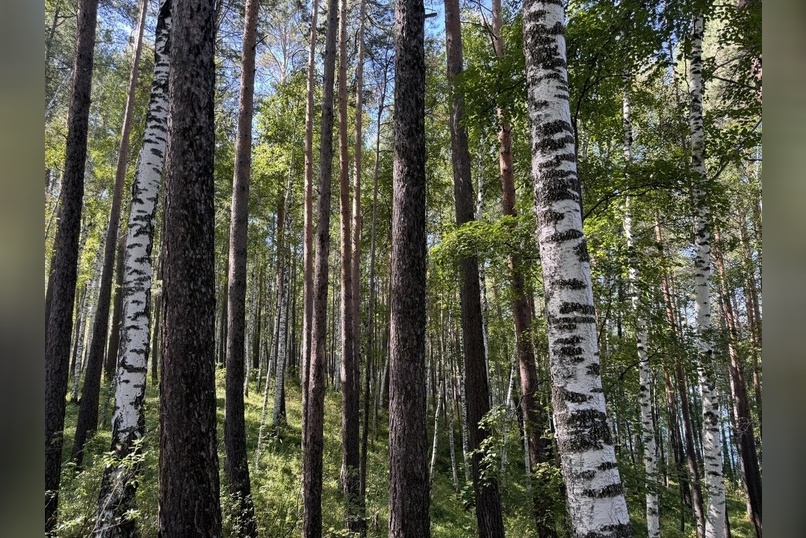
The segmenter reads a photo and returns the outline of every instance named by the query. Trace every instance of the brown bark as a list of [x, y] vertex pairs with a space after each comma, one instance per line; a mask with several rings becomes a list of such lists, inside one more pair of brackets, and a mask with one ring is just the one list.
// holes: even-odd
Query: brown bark
[[[79, 467], [83, 460], [83, 451], [87, 438], [97, 429], [101, 374], [104, 363], [104, 354], [109, 328], [109, 314], [116, 246], [118, 242], [118, 233], [124, 184], [128, 160], [131, 125], [147, 9], [147, 0], [143, 0], [134, 43], [134, 47], [117, 160], [115, 183], [106, 235], [98, 300], [96, 306], [85, 377], [83, 385], [74, 443], [72, 449], [71, 458]], [[122, 276], [122, 257], [118, 254], [118, 274]], [[116, 292], [116, 302], [121, 299], [122, 291], [119, 286]], [[110, 355], [117, 358], [117, 348], [110, 348]], [[111, 372], [106, 379], [111, 380]], [[117, 327], [113, 325], [112, 330], [116, 331]]]
[[216, 405], [214, 379], [215, 347], [214, 187], [213, 183], [214, 133], [214, 4], [212, 0], [173, 0], [169, 90], [170, 101], [169, 148], [166, 163], [166, 181], [164, 251], [164, 322], [162, 344], [163, 372], [160, 405], [159, 509], [159, 535], [164, 537], [185, 536], [220, 536], [219, 476], [216, 436]]
[[[480, 293], [478, 259], [473, 255], [460, 260], [460, 292], [465, 379], [466, 409], [469, 434], [469, 449], [473, 451], [472, 464], [476, 516], [479, 536], [504, 536], [504, 530], [497, 482], [493, 476], [482, 477], [486, 471], [482, 459], [483, 455], [477, 451], [487, 436], [487, 432], [478, 424], [490, 408]], [[474, 220], [474, 204], [467, 136], [464, 120], [463, 99], [459, 91], [454, 85], [455, 78], [463, 73], [463, 61], [459, 0], [445, 0], [446, 49], [447, 53], [447, 76], [452, 89], [450, 123], [456, 218], [457, 226]]]
[[72, 331], [72, 313], [77, 277], [78, 248], [84, 187], [84, 176], [87, 147], [87, 136], [98, 0], [79, 0], [77, 35], [65, 154], [65, 163], [62, 183], [61, 204], [48, 285], [46, 314], [45, 351], [45, 531], [50, 532], [56, 524], [62, 452], [66, 394], [69, 374], [70, 338]]
[[341, 363], [340, 367], [342, 402], [342, 422], [341, 426], [342, 448], [341, 485], [345, 503], [345, 527], [352, 532], [360, 532], [359, 437], [359, 400], [357, 342], [355, 332], [356, 311], [353, 263], [349, 171], [347, 70], [347, 0], [339, 0], [339, 72], [338, 76], [340, 212], [340, 282], [341, 286], [340, 309], [340, 349]]
[[333, 148], [333, 101], [338, 9], [336, 0], [328, 0], [327, 15], [327, 29], [324, 65], [319, 173], [319, 197], [312, 295], [311, 339], [307, 361], [306, 394], [303, 411], [303, 535], [309, 538], [319, 537], [322, 533], [322, 513], [321, 508], [322, 486], [324, 395], [324, 374], [326, 355], [328, 273], [330, 243], [329, 233]]
[[[747, 498], [748, 516], [753, 524], [757, 538], [762, 537], [762, 484], [755, 439], [753, 421], [751, 416], [743, 365], [741, 363], [737, 346], [740, 338], [737, 320], [726, 281], [724, 261], [721, 251], [715, 246], [713, 250], [713, 259], [718, 273], [721, 292], [721, 304], [728, 335], [728, 343], [730, 382], [733, 421], [738, 439], [738, 449]], [[715, 240], [719, 242], [719, 234], [715, 231]]]
[[225, 469], [229, 490], [235, 496], [235, 532], [242, 536], [257, 536], [257, 530], [247, 462], [243, 391], [245, 372], [246, 278], [248, 224], [249, 210], [248, 205], [251, 168], [252, 128], [255, 68], [255, 58], [258, 0], [247, 0], [244, 10], [244, 28], [242, 40], [242, 71], [240, 88], [238, 122], [236, 142], [229, 242], [229, 266], [228, 270], [226, 364], [224, 440], [226, 452]]
[[[703, 500], [697, 458], [694, 445], [694, 432], [689, 404], [685, 377], [680, 358], [675, 356], [674, 363], [674, 370], [676, 386], [680, 400], [685, 446], [685, 455], [688, 472], [689, 483], [691, 490], [691, 502], [697, 526], [697, 536], [703, 538], [705, 529], [705, 514], [703, 510]], [[667, 321], [672, 329], [673, 335], [678, 339], [682, 338], [677, 317], [678, 313], [674, 300], [674, 294], [669, 275], [664, 272], [661, 278], [662, 290], [666, 312]], [[655, 228], [656, 240], [661, 249], [663, 248], [663, 238], [661, 228], [657, 218]]]
[[424, 538], [430, 536], [429, 498], [427, 456], [425, 340], [426, 315], [426, 229], [424, 96], [425, 92], [424, 27], [425, 14], [423, 0], [400, 0], [396, 3], [395, 22], [395, 104], [393, 123], [394, 143], [392, 229], [389, 382], [389, 536], [396, 538]]

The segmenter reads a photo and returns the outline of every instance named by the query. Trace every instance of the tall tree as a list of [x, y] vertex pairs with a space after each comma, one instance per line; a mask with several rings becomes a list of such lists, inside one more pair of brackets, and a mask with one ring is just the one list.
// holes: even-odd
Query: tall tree
[[[143, 0], [135, 36], [125, 109], [124, 110], [113, 195], [106, 233], [99, 294], [93, 325], [86, 371], [82, 392], [74, 442], [72, 449], [72, 458], [78, 465], [82, 463], [84, 446], [88, 436], [97, 429], [101, 373], [103, 368], [105, 346], [109, 330], [109, 312], [115, 255], [117, 243], [123, 191], [129, 155], [129, 141], [145, 24], [148, 4], [148, 0]], [[116, 356], [117, 350], [109, 350]]]
[[61, 465], [66, 396], [69, 373], [70, 341], [72, 330], [72, 315], [77, 277], [78, 248], [84, 188], [84, 177], [87, 148], [87, 138], [98, 0], [79, 0], [77, 32], [69, 113], [58, 227], [56, 234], [46, 301], [45, 366], [45, 531], [50, 532], [56, 523]]
[[396, 538], [430, 537], [429, 490], [427, 451], [425, 340], [426, 321], [425, 138], [424, 120], [425, 110], [424, 5], [422, 0], [397, 0], [395, 20], [394, 161], [393, 175], [390, 332], [389, 365], [389, 535]]
[[[531, 481], [539, 464], [550, 461], [550, 441], [542, 436], [547, 423], [544, 413], [539, 407], [537, 391], [538, 381], [531, 330], [532, 326], [532, 314], [525, 287], [521, 256], [514, 252], [509, 255], [509, 263], [512, 293], [512, 310], [515, 331], [521, 393], [521, 407], [526, 436], [528, 465]], [[516, 199], [512, 153], [512, 127], [504, 99], [500, 99], [496, 112], [498, 124], [499, 160], [499, 170], [502, 188], [502, 213], [506, 216], [516, 216]], [[538, 535], [542, 538], [549, 538], [556, 534], [551, 512], [547, 507], [549, 502], [542, 488], [532, 487], [533, 509]], [[503, 21], [501, 0], [492, 0], [492, 25], [494, 50], [497, 57], [502, 60], [506, 55], [503, 33]]]
[[707, 173], [705, 159], [705, 132], [703, 124], [703, 108], [702, 43], [704, 28], [704, 16], [700, 14], [694, 18], [691, 39], [691, 57], [689, 73], [690, 91], [689, 95], [690, 115], [689, 119], [691, 159], [694, 181], [692, 192], [695, 210], [694, 227], [695, 252], [694, 257], [695, 305], [698, 356], [697, 365], [702, 402], [702, 435], [705, 487], [707, 494], [705, 529], [705, 538], [722, 538], [726, 535], [725, 492], [723, 479], [720, 422], [720, 397], [716, 383], [711, 328], [711, 303], [709, 286], [711, 270], [711, 255], [709, 222], [710, 216], [706, 192]]
[[237, 532], [242, 536], [257, 536], [257, 529], [251, 492], [246, 446], [243, 388], [245, 373], [246, 279], [249, 187], [251, 171], [252, 129], [258, 0], [247, 0], [244, 9], [244, 28], [242, 40], [242, 65], [231, 208], [229, 243], [228, 291], [227, 296], [226, 387], [224, 434], [226, 451], [225, 468], [229, 490], [235, 498], [235, 515]]
[[336, 41], [338, 26], [338, 0], [328, 0], [327, 15], [327, 28], [324, 63], [319, 178], [319, 194], [312, 299], [311, 341], [307, 361], [307, 391], [303, 413], [303, 532], [306, 537], [313, 538], [321, 536], [322, 528], [322, 510], [321, 506], [322, 488], [324, 396], [324, 371], [326, 356], [328, 274], [328, 260], [330, 248], [329, 234], [333, 147], [333, 114]]
[[[300, 367], [302, 400], [302, 432], [306, 431], [306, 416], [309, 373], [309, 361], [311, 337], [313, 294], [313, 204], [313, 126], [314, 104], [314, 82], [316, 67], [315, 47], [316, 43], [318, 11], [319, 0], [312, 0], [312, 8], [308, 62], [306, 80], [306, 101], [305, 124], [304, 159], [303, 248], [303, 319]], [[301, 435], [301, 447], [304, 454], [305, 448], [305, 436]]]
[[359, 497], [359, 399], [357, 342], [355, 332], [355, 292], [353, 264], [352, 207], [350, 201], [350, 164], [348, 138], [347, 45], [347, 26], [348, 0], [339, 0], [339, 71], [338, 75], [339, 111], [340, 245], [340, 279], [341, 287], [340, 310], [340, 338], [342, 410], [342, 423], [341, 427], [342, 447], [341, 486], [345, 501], [345, 525], [350, 532], [360, 531]]
[[131, 206], [126, 238], [123, 314], [124, 321], [115, 387], [115, 407], [112, 426], [112, 450], [115, 462], [105, 468], [99, 496], [95, 535], [107, 537], [136, 535], [135, 519], [124, 517], [128, 510], [133, 509], [139, 465], [124, 461], [126, 457], [139, 454], [138, 442], [145, 434], [144, 404], [150, 341], [149, 327], [151, 318], [150, 305], [152, 266], [151, 256], [158, 194], [163, 168], [167, 139], [169, 56], [169, 39], [171, 24], [171, 0], [163, 0], [158, 13], [155, 42], [155, 61], [145, 133], [133, 184]]
[[[659, 507], [659, 498], [657, 490], [657, 452], [655, 430], [652, 409], [652, 372], [647, 351], [648, 333], [640, 296], [641, 292], [638, 280], [638, 264], [633, 227], [633, 211], [630, 196], [626, 196], [625, 201], [624, 214], [622, 224], [625, 236], [628, 255], [628, 281], [631, 313], [635, 321], [636, 349], [639, 374], [639, 401], [641, 424], [641, 438], [644, 452], [643, 457], [645, 473], [647, 534], [648, 538], [659, 538], [660, 532]], [[630, 78], [625, 76], [626, 85], [622, 101], [622, 113], [624, 134], [623, 149], [625, 164], [629, 168], [633, 160], [633, 137], [631, 107]]]
[[214, 118], [214, 0], [173, 0], [169, 87], [169, 148], [167, 157], [164, 233], [163, 332], [161, 348], [162, 372], [160, 407], [159, 506], [159, 532], [161, 536], [221, 536], [214, 376], [215, 360], [215, 302], [213, 158], [215, 149]]
[[610, 430], [608, 425], [602, 384], [588, 250], [582, 228], [580, 183], [577, 173], [574, 132], [571, 123], [566, 63], [565, 18], [563, 3], [552, 0], [528, 0], [524, 5], [524, 49], [526, 62], [527, 106], [531, 126], [532, 168], [537, 218], [537, 237], [540, 252], [545, 295], [552, 382], [552, 400], [557, 439], [573, 536], [631, 537], [632, 531]]
[[[488, 434], [479, 423], [490, 408], [490, 395], [487, 371], [486, 349], [482, 319], [481, 292], [479, 282], [479, 264], [476, 256], [465, 256], [459, 263], [462, 334], [465, 375], [466, 415], [469, 433], [469, 449], [472, 453], [472, 468], [476, 517], [479, 536], [504, 537], [503, 520], [497, 482], [487, 469], [483, 461], [482, 445]], [[474, 202], [467, 134], [464, 116], [464, 101], [460, 91], [455, 84], [457, 79], [463, 72], [463, 57], [459, 0], [445, 0], [445, 25], [448, 81], [451, 86], [450, 126], [456, 220], [458, 226], [474, 220]]]

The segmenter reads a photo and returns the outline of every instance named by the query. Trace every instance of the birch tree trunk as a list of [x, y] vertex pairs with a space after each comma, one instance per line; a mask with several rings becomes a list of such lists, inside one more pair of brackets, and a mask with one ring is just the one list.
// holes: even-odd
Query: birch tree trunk
[[231, 218], [229, 235], [227, 313], [226, 365], [224, 438], [226, 451], [225, 468], [229, 490], [235, 497], [235, 532], [242, 536], [254, 537], [258, 534], [252, 498], [247, 456], [243, 393], [245, 360], [246, 290], [247, 243], [249, 210], [248, 206], [251, 168], [252, 130], [258, 0], [247, 0], [244, 9], [244, 29], [242, 39], [242, 67], [231, 207]]
[[425, 377], [426, 302], [426, 211], [424, 102], [425, 88], [424, 27], [425, 14], [423, 0], [397, 0], [395, 15], [395, 67], [394, 150], [392, 228], [389, 381], [389, 536], [396, 538], [427, 538], [430, 534]]
[[276, 343], [276, 357], [274, 403], [272, 418], [272, 429], [276, 432], [286, 424], [285, 399], [284, 389], [288, 357], [288, 347], [287, 343], [288, 327], [289, 277], [290, 269], [288, 265], [289, 254], [285, 239], [285, 235], [290, 225], [290, 217], [291, 213], [288, 209], [291, 196], [291, 174], [286, 187], [286, 195], [282, 203], [283, 225], [279, 228], [281, 236], [278, 241], [278, 257], [280, 257], [278, 277], [278, 292], [277, 311], [278, 321]]
[[704, 29], [704, 17], [701, 13], [694, 20], [691, 39], [690, 86], [690, 139], [692, 166], [696, 178], [693, 188], [694, 205], [696, 212], [694, 226], [695, 245], [694, 268], [698, 359], [697, 365], [702, 401], [702, 437], [704, 461], [704, 474], [707, 497], [705, 538], [722, 538], [726, 537], [725, 502], [720, 433], [719, 425], [721, 420], [720, 397], [716, 383], [711, 331], [710, 295], [711, 255], [709, 221], [710, 213], [704, 189], [707, 178], [705, 159], [705, 134], [703, 123], [702, 41]]
[[321, 138], [319, 172], [319, 196], [313, 283], [311, 338], [307, 368], [307, 395], [304, 403], [303, 458], [303, 534], [309, 538], [320, 537], [322, 532], [322, 513], [321, 508], [322, 486], [324, 395], [324, 374], [326, 355], [328, 266], [330, 247], [329, 233], [333, 147], [333, 100], [337, 28], [337, 0], [328, 0], [327, 17], [327, 29], [324, 64]]
[[623, 537], [633, 535], [610, 432], [602, 388], [589, 260], [581, 219], [581, 191], [576, 169], [574, 138], [569, 110], [564, 29], [564, 9], [561, 2], [529, 0], [524, 4], [524, 45], [526, 62], [527, 104], [531, 124], [532, 168], [537, 215], [537, 236], [542, 264], [551, 366], [554, 418], [573, 536]]
[[[140, 153], [132, 190], [131, 208], [127, 230], [123, 297], [123, 325], [116, 377], [115, 407], [112, 424], [112, 449], [116, 464], [107, 466], [104, 472], [98, 503], [97, 520], [93, 536], [115, 537], [136, 535], [135, 520], [124, 516], [134, 505], [137, 485], [139, 442], [145, 434], [145, 420], [144, 407], [150, 339], [150, 301], [152, 277], [151, 255], [156, 207], [164, 162], [167, 139], [169, 57], [169, 38], [171, 26], [171, 0], [166, 0], [161, 3], [157, 21], [155, 44], [155, 63], [144, 140]], [[133, 457], [134, 461], [126, 461], [126, 457]]]
[[[631, 199], [628, 195], [625, 199], [623, 226], [629, 258], [628, 279], [631, 315], [635, 318], [635, 329], [639, 376], [639, 401], [641, 425], [641, 436], [643, 447], [643, 458], [645, 473], [647, 534], [648, 538], [659, 538], [660, 532], [658, 484], [657, 485], [658, 464], [654, 422], [652, 414], [652, 373], [646, 347], [648, 339], [645, 316], [641, 306], [641, 293], [638, 281], [638, 266], [633, 233], [633, 217], [631, 205]], [[623, 109], [624, 146], [623, 150], [626, 165], [631, 166], [633, 158], [633, 141], [630, 92], [630, 78], [626, 77], [626, 85], [622, 101]]]
[[61, 191], [61, 204], [48, 285], [46, 305], [45, 364], [45, 532], [50, 532], [56, 524], [63, 441], [67, 384], [69, 376], [70, 342], [73, 321], [72, 316], [77, 276], [78, 249], [84, 188], [84, 177], [87, 148], [87, 137], [98, 0], [79, 0], [78, 6], [76, 46], [65, 153], [65, 163]]
[[163, 372], [160, 403], [159, 518], [159, 536], [220, 536], [219, 472], [216, 439], [215, 360], [214, 169], [214, 88], [215, 82], [214, 41], [215, 29], [213, 0], [173, 0], [169, 84], [169, 142], [166, 163], [166, 186], [164, 232], [164, 320], [162, 344]]

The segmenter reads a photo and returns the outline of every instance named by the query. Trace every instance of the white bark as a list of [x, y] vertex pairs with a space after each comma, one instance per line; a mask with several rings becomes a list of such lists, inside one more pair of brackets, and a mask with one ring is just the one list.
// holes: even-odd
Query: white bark
[[[626, 196], [623, 225], [629, 256], [628, 278], [631, 312], [635, 320], [635, 325], [639, 374], [639, 402], [641, 422], [641, 437], [643, 444], [643, 459], [645, 467], [647, 538], [660, 538], [659, 508], [659, 499], [657, 488], [658, 461], [654, 422], [652, 415], [652, 373], [646, 348], [648, 337], [644, 313], [640, 306], [640, 291], [638, 285], [638, 273], [632, 225], [633, 221], [630, 198]], [[628, 166], [632, 161], [632, 144], [633, 140], [631, 116], [630, 90], [627, 86], [623, 99], [624, 145], [625, 162]]]
[[702, 40], [704, 28], [704, 17], [700, 15], [695, 19], [692, 36], [690, 74], [690, 141], [692, 156], [692, 168], [695, 174], [693, 193], [696, 214], [694, 224], [695, 245], [694, 266], [695, 290], [695, 312], [697, 325], [698, 371], [702, 402], [703, 424], [703, 437], [702, 442], [704, 466], [704, 476], [707, 498], [705, 538], [724, 538], [727, 532], [725, 518], [725, 495], [722, 464], [720, 424], [721, 412], [719, 401], [720, 397], [715, 381], [712, 344], [710, 335], [711, 327], [709, 282], [711, 272], [710, 249], [709, 210], [703, 188], [707, 178], [705, 159], [705, 136], [702, 111], [703, 88], [702, 71]]
[[[164, 26], [158, 26], [155, 45], [155, 62], [147, 122], [134, 180], [126, 240], [121, 339], [115, 383], [115, 409], [113, 417], [113, 445], [120, 458], [130, 454], [136, 441], [144, 436], [144, 404], [149, 347], [150, 297], [152, 273], [151, 253], [156, 205], [163, 168], [167, 136], [169, 55], [168, 51], [171, 20], [169, 13], [164, 19]], [[110, 486], [102, 489], [99, 505], [97, 536], [114, 533], [115, 510], [132, 478], [125, 463], [114, 468], [108, 468], [103, 482]], [[165, 1], [160, 8], [165, 9]]]
[[537, 215], [537, 236], [540, 252], [546, 301], [553, 405], [557, 439], [567, 491], [567, 503], [574, 537], [620, 537], [632, 535], [623, 488], [617, 467], [611, 433], [607, 425], [605, 401], [602, 387], [589, 259], [582, 227], [580, 192], [568, 98], [563, 4], [558, 1], [527, 0], [524, 6], [524, 43], [528, 99], [527, 104], [531, 123], [532, 167]]

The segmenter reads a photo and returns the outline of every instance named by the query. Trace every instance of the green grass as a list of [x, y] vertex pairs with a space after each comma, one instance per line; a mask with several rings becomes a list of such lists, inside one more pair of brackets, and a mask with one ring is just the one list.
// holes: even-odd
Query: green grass
[[[301, 463], [300, 444], [301, 398], [298, 380], [289, 378], [286, 390], [287, 425], [277, 435], [265, 434], [257, 470], [254, 461], [263, 397], [252, 385], [245, 401], [245, 414], [251, 483], [260, 535], [271, 538], [301, 535]], [[70, 463], [63, 469], [57, 535], [66, 538], [87, 536], [91, 533], [106, 453], [112, 438], [108, 427], [110, 412], [100, 430], [88, 442], [83, 470], [79, 474]], [[433, 538], [461, 538], [475, 535], [475, 515], [468, 501], [472, 501], [472, 489], [465, 483], [459, 494], [454, 491], [447, 436], [441, 423], [436, 464], [431, 493], [431, 528]], [[338, 481], [341, 459], [341, 394], [328, 388], [325, 398], [325, 409], [322, 511], [324, 535], [329, 537], [346, 536], [343, 526], [344, 509]], [[143, 538], [158, 536], [158, 390], [149, 383], [146, 402], [146, 432], [135, 516]], [[505, 476], [498, 475], [507, 536], [522, 538], [534, 536], [530, 496], [527, 489], [517, 431], [510, 428], [505, 441], [509, 464]], [[368, 537], [387, 536], [387, 489], [388, 485], [387, 420], [382, 415], [376, 432], [370, 430], [367, 481], [366, 511], [368, 518]], [[661, 535], [665, 538], [686, 538], [695, 536], [693, 517], [685, 510], [685, 532], [680, 531], [680, 504], [676, 483], [670, 482], [669, 488], [661, 488]], [[646, 533], [641, 470], [629, 465], [620, 465], [636, 537]], [[223, 524], [225, 537], [232, 534], [233, 522], [230, 511], [233, 504], [227, 492], [223, 469], [224, 371], [217, 370], [218, 441]], [[727, 496], [732, 535], [736, 538], [752, 538], [755, 534], [746, 514], [742, 491], [728, 485]], [[64, 458], [69, 458], [78, 410], [77, 404], [67, 403]], [[555, 495], [557, 518], [565, 525], [564, 507], [558, 489], [547, 486]], [[456, 446], [460, 480], [463, 476], [460, 437], [456, 431]], [[270, 424], [274, 397], [270, 395], [267, 420]], [[428, 417], [429, 437], [432, 433], [433, 417]], [[500, 453], [502, 445], [498, 442], [496, 450]]]

